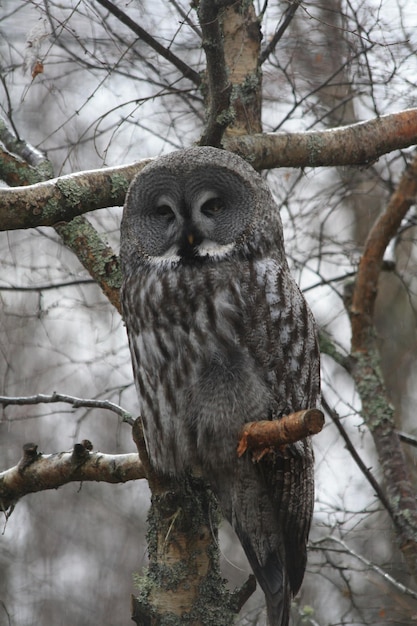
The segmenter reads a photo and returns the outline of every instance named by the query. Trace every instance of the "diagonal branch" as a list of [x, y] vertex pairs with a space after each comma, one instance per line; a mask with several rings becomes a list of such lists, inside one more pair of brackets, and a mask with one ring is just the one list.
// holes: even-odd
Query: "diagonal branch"
[[133, 20], [123, 11], [117, 6], [109, 0], [96, 0], [121, 22], [127, 26], [131, 30], [142, 40], [153, 49], [161, 56], [167, 60], [179, 70], [184, 77], [192, 81], [195, 85], [199, 86], [201, 83], [201, 78], [199, 74], [178, 57], [169, 49], [164, 47], [156, 40], [144, 29]]
[[104, 294], [121, 315], [120, 294], [122, 278], [119, 258], [110, 246], [106, 244], [102, 237], [85, 217], [79, 216], [66, 223], [55, 224], [55, 230], [60, 236], [65, 246], [74, 252], [80, 262], [99, 286]]
[[407, 166], [395, 191], [392, 195], [385, 211], [374, 224], [367, 238], [363, 255], [360, 262], [354, 291], [351, 311], [353, 336], [352, 341], [353, 351], [365, 349], [368, 334], [373, 327], [373, 314], [377, 291], [376, 287], [382, 266], [383, 257], [387, 246], [396, 233], [410, 207], [417, 202], [417, 152], [411, 163]]
[[278, 27], [272, 38], [264, 50], [260, 53], [260, 64], [264, 63], [274, 51], [278, 43], [282, 37], [289, 26], [297, 10], [301, 4], [303, 0], [295, 0], [291, 2], [284, 14], [284, 18], [282, 22]]
[[391, 518], [394, 520], [395, 516], [394, 512], [382, 489], [369, 469], [368, 469], [358, 453], [340, 420], [339, 416], [336, 411], [331, 408], [326, 399], [322, 396], [322, 406], [331, 418], [339, 433], [343, 439], [347, 448], [353, 459], [375, 492], [378, 498], [387, 511]]

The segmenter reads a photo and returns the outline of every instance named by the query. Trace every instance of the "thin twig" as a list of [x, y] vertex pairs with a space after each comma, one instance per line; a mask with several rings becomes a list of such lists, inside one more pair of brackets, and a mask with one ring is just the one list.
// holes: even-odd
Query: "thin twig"
[[199, 86], [201, 83], [201, 78], [199, 74], [185, 63], [170, 50], [162, 45], [156, 40], [144, 29], [140, 26], [118, 7], [108, 0], [97, 0], [99, 4], [106, 8], [111, 13], [121, 22], [134, 32], [137, 36], [153, 49], [161, 56], [171, 63], [182, 73], [184, 77], [192, 81], [195, 85]]
[[338, 538], [330, 536], [326, 536], [311, 543], [310, 547], [315, 547], [320, 544], [330, 541], [340, 545], [346, 553], [360, 561], [364, 565], [378, 574], [402, 593], [412, 597], [412, 598], [417, 599], [417, 592], [402, 584], [380, 567], [373, 562], [352, 550], [344, 541]]
[[267, 60], [271, 53], [275, 50], [276, 46], [280, 40], [290, 24], [298, 8], [301, 4], [303, 0], [294, 0], [287, 9], [284, 14], [284, 18], [283, 22], [279, 25], [276, 31], [271, 40], [264, 50], [260, 53], [260, 64], [262, 64]]
[[50, 290], [63, 288], [71, 286], [98, 284], [96, 280], [90, 279], [79, 279], [66, 282], [51, 284], [47, 284], [35, 286], [8, 286], [0, 285], [0, 291], [25, 292], [40, 292]]
[[22, 406], [49, 403], [56, 403], [58, 402], [70, 404], [75, 408], [86, 407], [103, 409], [111, 411], [120, 416], [124, 422], [133, 425], [134, 419], [130, 413], [118, 405], [108, 400], [103, 400], [87, 399], [54, 392], [50, 395], [40, 394], [29, 396], [20, 396], [16, 397], [8, 396], [0, 396], [0, 403], [5, 407], [12, 405], [17, 405]]
[[357, 452], [354, 446], [340, 420], [339, 416], [336, 411], [332, 410], [325, 397], [323, 395], [322, 402], [323, 407], [330, 417], [341, 435], [349, 452], [357, 465], [374, 490], [377, 496], [391, 517], [395, 522], [395, 514], [390, 504], [380, 486], [370, 471], [366, 466]]

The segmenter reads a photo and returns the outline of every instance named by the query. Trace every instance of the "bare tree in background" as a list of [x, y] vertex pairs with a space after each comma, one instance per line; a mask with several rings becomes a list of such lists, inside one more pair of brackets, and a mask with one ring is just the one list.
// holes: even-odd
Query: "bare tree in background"
[[[417, 618], [417, 521], [415, 457], [416, 353], [416, 281], [417, 109], [417, 10], [413, 2], [253, 2], [168, 2], [114, 3], [107, 1], [16, 3], [4, 0], [0, 20], [1, 86], [0, 158], [1, 277], [0, 374], [4, 408], [0, 429], [1, 470], [17, 465], [23, 444], [28, 443], [18, 469], [0, 474], [0, 498], [6, 515], [13, 511], [0, 541], [0, 624], [122, 624], [130, 621], [129, 593], [144, 598], [143, 568], [148, 564], [145, 535], [149, 493], [146, 480], [136, 480], [146, 471], [137, 460], [131, 431], [136, 403], [126, 339], [118, 308], [119, 271], [117, 255], [120, 209], [129, 182], [149, 158], [197, 143], [221, 146], [239, 153], [265, 174], [281, 206], [290, 264], [312, 307], [322, 331], [324, 406], [329, 416], [324, 431], [315, 438], [317, 497], [305, 583], [293, 606], [293, 624], [414, 624]], [[239, 592], [228, 595], [218, 579], [216, 591], [231, 613], [207, 616], [201, 623], [229, 623], [250, 592], [249, 568], [228, 527], [219, 528], [223, 573]], [[240, 624], [264, 624], [263, 595], [254, 594], [240, 611]], [[37, 457], [66, 449], [66, 456]], [[132, 609], [138, 624], [142, 618], [136, 602]], [[42, 490], [73, 482], [57, 492]], [[40, 461], [46, 469], [33, 472]]]

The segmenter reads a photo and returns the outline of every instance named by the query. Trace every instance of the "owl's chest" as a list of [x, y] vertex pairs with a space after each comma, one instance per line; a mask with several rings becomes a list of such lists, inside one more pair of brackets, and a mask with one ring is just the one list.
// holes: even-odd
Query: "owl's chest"
[[244, 293], [246, 289], [239, 278], [217, 276], [214, 270], [193, 272], [191, 268], [184, 268], [183, 271], [169, 272], [162, 274], [152, 273], [142, 278], [140, 289], [137, 294], [135, 304], [140, 324], [138, 331], [143, 345], [142, 364], [145, 368], [148, 358], [156, 357], [165, 361], [170, 359], [179, 360], [187, 356], [192, 362], [224, 346], [239, 345], [242, 341], [246, 308]]

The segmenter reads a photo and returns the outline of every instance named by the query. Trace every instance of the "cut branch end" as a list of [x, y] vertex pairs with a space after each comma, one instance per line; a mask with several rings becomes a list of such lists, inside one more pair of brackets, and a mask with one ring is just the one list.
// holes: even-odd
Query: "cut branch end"
[[241, 432], [237, 452], [240, 458], [249, 448], [253, 453], [255, 460], [260, 460], [264, 454], [272, 449], [280, 448], [286, 445], [303, 439], [307, 437], [318, 433], [322, 430], [324, 423], [324, 415], [319, 409], [307, 409], [290, 414], [276, 420], [265, 420], [256, 422], [252, 422], [245, 424]]

